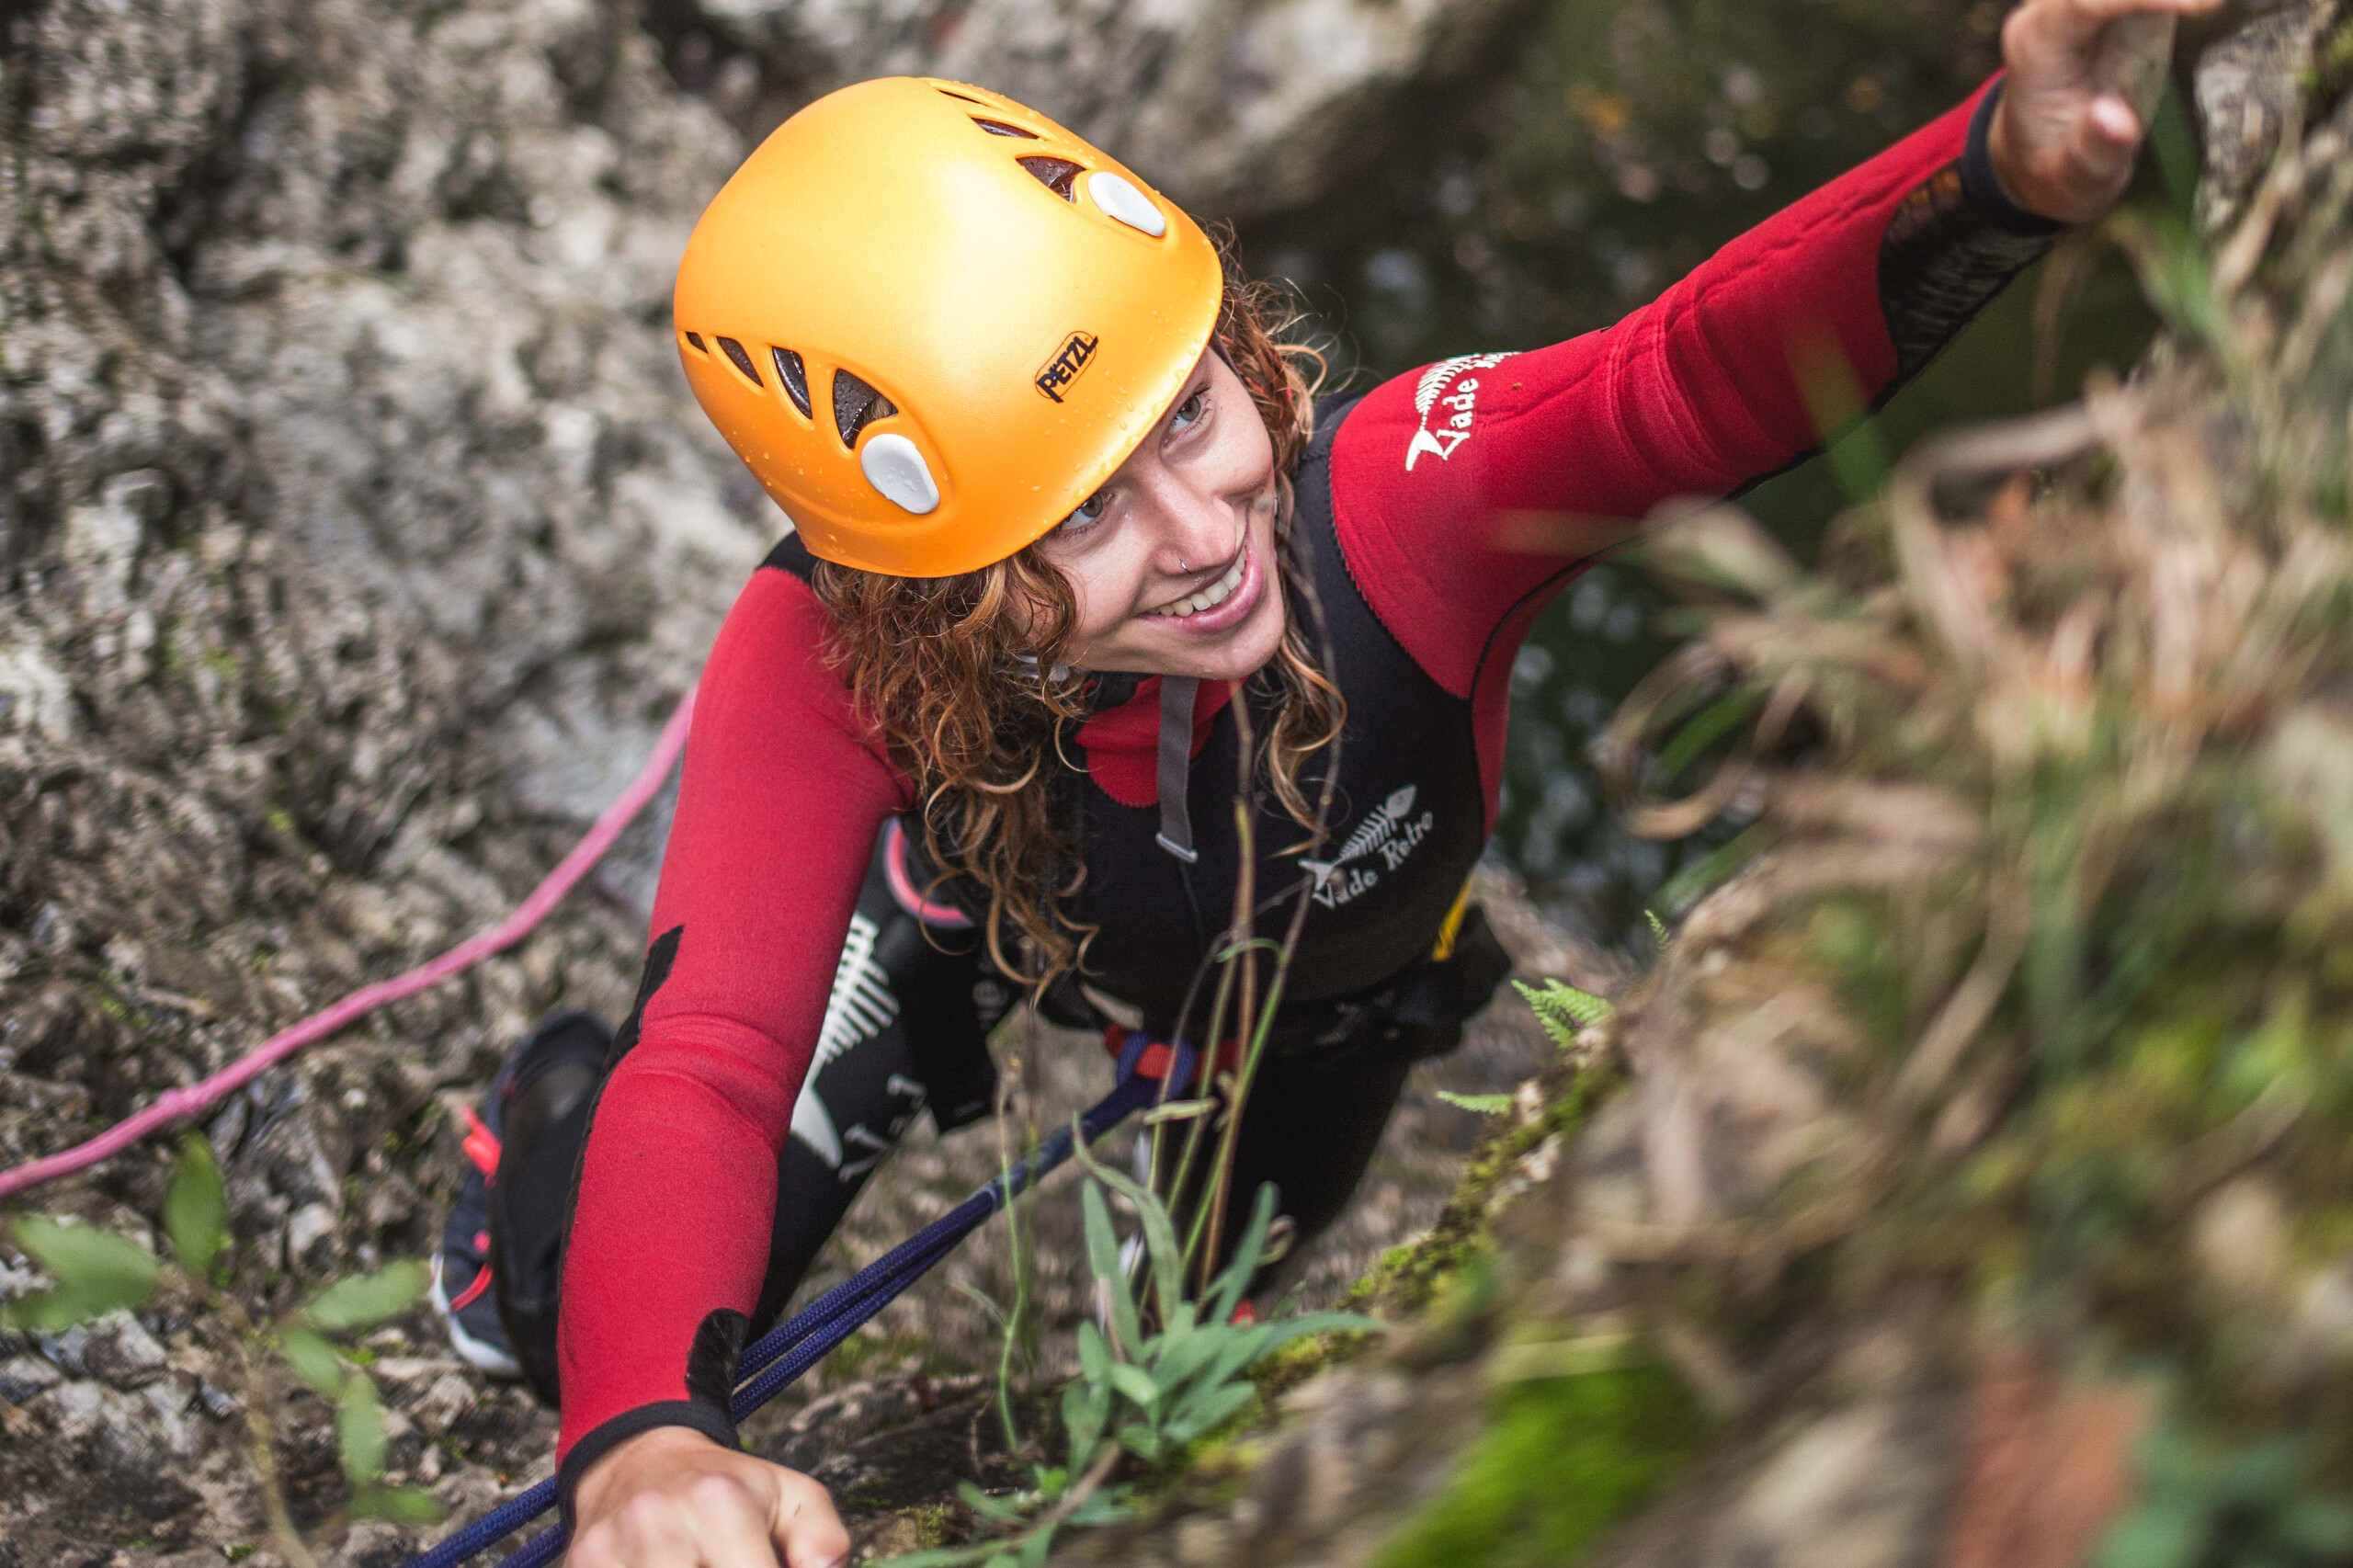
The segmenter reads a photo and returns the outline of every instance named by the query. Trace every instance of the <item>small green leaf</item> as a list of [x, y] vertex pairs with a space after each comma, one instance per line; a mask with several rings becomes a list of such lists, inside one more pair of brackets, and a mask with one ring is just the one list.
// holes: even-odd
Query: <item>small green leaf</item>
[[1090, 1270], [1109, 1297], [1111, 1324], [1116, 1346], [1131, 1356], [1140, 1350], [1142, 1338], [1135, 1307], [1118, 1259], [1118, 1247], [1100, 1186], [1090, 1181], [1082, 1188], [1082, 1205]]
[[337, 1430], [345, 1472], [356, 1489], [369, 1489], [382, 1473], [387, 1435], [381, 1406], [372, 1381], [363, 1373], [353, 1373], [343, 1385], [337, 1409]]
[[1211, 1309], [1206, 1321], [1220, 1326], [1229, 1323], [1246, 1290], [1250, 1278], [1256, 1274], [1278, 1198], [1273, 1183], [1262, 1183], [1255, 1197], [1251, 1217], [1229, 1263], [1213, 1282], [1211, 1290]]
[[324, 1338], [305, 1329], [290, 1328], [280, 1333], [277, 1342], [283, 1357], [302, 1381], [330, 1402], [340, 1400], [347, 1370], [335, 1350]]
[[95, 1306], [85, 1294], [64, 1290], [44, 1290], [0, 1304], [0, 1327], [21, 1332], [54, 1334], [100, 1314], [108, 1308]]
[[1114, 1363], [1109, 1369], [1109, 1383], [1137, 1405], [1147, 1409], [1158, 1402], [1160, 1389], [1143, 1369], [1131, 1363]]
[[1440, 1100], [1463, 1109], [1488, 1116], [1506, 1114], [1513, 1109], [1516, 1096], [1507, 1093], [1485, 1094], [1461, 1094], [1439, 1089], [1436, 1094]]
[[313, 1326], [332, 1332], [362, 1327], [382, 1321], [404, 1310], [424, 1293], [429, 1278], [423, 1263], [405, 1258], [371, 1273], [335, 1281], [318, 1293], [301, 1311], [301, 1316]]
[[1210, 1365], [1199, 1374], [1199, 1387], [1211, 1388], [1222, 1385], [1266, 1353], [1274, 1324], [1263, 1323], [1245, 1328], [1229, 1330], [1225, 1341]]
[[1120, 1430], [1119, 1437], [1120, 1445], [1148, 1463], [1156, 1462], [1165, 1448], [1160, 1434], [1145, 1424], [1132, 1421]]
[[1168, 1212], [1159, 1198], [1131, 1178], [1103, 1165], [1080, 1142], [1074, 1150], [1089, 1175], [1126, 1199], [1137, 1212], [1144, 1234], [1157, 1300], [1165, 1311], [1182, 1299], [1183, 1252]]
[[210, 1142], [201, 1132], [191, 1131], [183, 1141], [181, 1155], [164, 1202], [163, 1221], [180, 1265], [192, 1276], [206, 1279], [226, 1239], [224, 1195], [220, 1173]]
[[1198, 1328], [1175, 1343], [1165, 1346], [1151, 1364], [1154, 1381], [1165, 1389], [1177, 1388], [1210, 1361], [1237, 1331], [1226, 1325], [1213, 1324]]
[[1068, 1464], [1073, 1471], [1083, 1469], [1092, 1459], [1108, 1417], [1112, 1396], [1108, 1382], [1097, 1386], [1074, 1381], [1064, 1389], [1063, 1406], [1064, 1424], [1069, 1438]]
[[1081, 1321], [1078, 1331], [1078, 1351], [1082, 1373], [1087, 1382], [1094, 1384], [1108, 1384], [1113, 1359], [1099, 1330], [1092, 1319]]
[[445, 1515], [441, 1504], [429, 1491], [415, 1487], [369, 1487], [356, 1494], [349, 1507], [354, 1516], [381, 1518], [402, 1524], [425, 1525], [438, 1523]]
[[1303, 1335], [1318, 1333], [1358, 1333], [1375, 1334], [1390, 1332], [1393, 1325], [1379, 1319], [1347, 1312], [1324, 1312], [1279, 1320], [1263, 1326], [1271, 1332], [1259, 1353], [1263, 1356], [1279, 1346]]
[[9, 1303], [0, 1318], [9, 1327], [52, 1332], [116, 1309], [138, 1305], [148, 1298], [157, 1278], [159, 1264], [147, 1249], [131, 1239], [85, 1225], [66, 1225], [41, 1216], [20, 1217], [14, 1228], [17, 1244], [58, 1280], [57, 1288]]
[[1245, 1381], [1199, 1393], [1170, 1419], [1167, 1429], [1170, 1439], [1181, 1444], [1190, 1442], [1222, 1424], [1256, 1398], [1258, 1392], [1254, 1384]]

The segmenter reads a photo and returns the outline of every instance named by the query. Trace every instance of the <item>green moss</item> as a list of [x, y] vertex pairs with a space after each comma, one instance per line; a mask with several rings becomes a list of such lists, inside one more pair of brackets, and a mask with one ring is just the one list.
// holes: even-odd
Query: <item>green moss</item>
[[913, 1510], [912, 1517], [918, 1550], [929, 1550], [961, 1543], [961, 1512], [954, 1504], [938, 1503]]
[[1563, 1063], [1563, 1081], [1549, 1084], [1545, 1110], [1527, 1121], [1496, 1129], [1474, 1150], [1458, 1188], [1428, 1233], [1414, 1242], [1390, 1249], [1349, 1292], [1342, 1305], [1394, 1319], [1424, 1309], [1471, 1259], [1485, 1251], [1504, 1184], [1526, 1157], [1551, 1136], [1568, 1133], [1580, 1127], [1623, 1078], [1616, 1070], [1602, 1066]]
[[1608, 1529], [1685, 1467], [1705, 1436], [1707, 1422], [1699, 1403], [1671, 1370], [1656, 1365], [1639, 1365], [1512, 1385], [1498, 1395], [1487, 1429], [1463, 1457], [1449, 1489], [1392, 1540], [1376, 1562], [1381, 1568], [1560, 1568], [1586, 1553]]

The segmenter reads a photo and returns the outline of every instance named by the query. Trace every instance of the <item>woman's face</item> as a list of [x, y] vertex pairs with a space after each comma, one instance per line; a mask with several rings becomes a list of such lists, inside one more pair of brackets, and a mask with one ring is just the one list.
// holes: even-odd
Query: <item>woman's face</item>
[[1273, 543], [1277, 494], [1272, 443], [1256, 406], [1235, 374], [1213, 349], [1205, 353], [1154, 429], [1102, 487], [1039, 543], [1043, 558], [1063, 572], [1077, 598], [1077, 630], [1064, 658], [1073, 665], [1096, 671], [1183, 675], [1211, 680], [1241, 680], [1273, 657], [1284, 631], [1286, 612]]

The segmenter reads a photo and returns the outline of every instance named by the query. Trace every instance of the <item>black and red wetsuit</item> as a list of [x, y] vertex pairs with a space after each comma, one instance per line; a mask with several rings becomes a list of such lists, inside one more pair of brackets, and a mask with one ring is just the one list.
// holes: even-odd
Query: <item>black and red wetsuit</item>
[[[1334, 835], [1287, 995], [1305, 1008], [1363, 994], [1427, 955], [1494, 823], [1513, 657], [1534, 616], [1585, 563], [1671, 495], [1723, 495], [1787, 465], [1820, 442], [1792, 362], [1834, 347], [1868, 396], [1881, 397], [1919, 366], [2045, 244], [2052, 228], [2003, 200], [1984, 158], [1989, 93], [1963, 105], [1727, 246], [1688, 278], [1613, 327], [1543, 349], [1455, 358], [1393, 380], [1325, 418], [1296, 477], [1295, 543], [1330, 626], [1332, 674], [1348, 704]], [[729, 1441], [727, 1349], [745, 1315], [772, 1311], [771, 1240], [780, 1169], [881, 825], [913, 803], [822, 658], [828, 619], [804, 579], [807, 556], [789, 540], [746, 585], [718, 638], [703, 679], [655, 907], [646, 975], [592, 1118], [563, 1266], [559, 1356], [565, 1493], [585, 1465], [620, 1439], [655, 1425], [686, 1424]], [[1233, 894], [1238, 845], [1230, 809], [1238, 735], [1221, 685], [1199, 693], [1189, 786], [1199, 859], [1189, 866], [1156, 847], [1156, 679], [1077, 731], [1086, 770], [1062, 780], [1089, 869], [1079, 915], [1097, 926], [1089, 983], [1165, 1027]], [[1259, 889], [1297, 886], [1296, 825], [1270, 815], [1257, 832]], [[1550, 517], [1556, 553], [1521, 553], [1507, 542], [1526, 516]]]

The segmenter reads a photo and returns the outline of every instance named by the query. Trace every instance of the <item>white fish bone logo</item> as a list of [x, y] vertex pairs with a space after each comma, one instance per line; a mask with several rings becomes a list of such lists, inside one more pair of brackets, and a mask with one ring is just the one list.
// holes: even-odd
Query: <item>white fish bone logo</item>
[[1390, 794], [1376, 810], [1367, 815], [1330, 860], [1301, 860], [1301, 866], [1320, 880], [1327, 878], [1340, 866], [1370, 853], [1400, 828], [1416, 796], [1416, 787], [1409, 783]]
[[[922, 1085], [893, 1073], [886, 1086], [904, 1112], [886, 1134], [878, 1134], [860, 1123], [840, 1130], [817, 1090], [817, 1077], [828, 1065], [857, 1046], [880, 1035], [897, 1017], [900, 1006], [874, 953], [881, 929], [864, 914], [852, 913], [816, 1048], [793, 1111], [790, 1131], [846, 1180], [853, 1180], [875, 1164], [926, 1098]], [[866, 1150], [864, 1158], [847, 1159], [846, 1144]]]
[[[1405, 451], [1404, 469], [1410, 472], [1421, 456], [1433, 453], [1443, 462], [1471, 435], [1480, 383], [1470, 373], [1491, 369], [1509, 356], [1502, 352], [1455, 357], [1427, 368], [1417, 382], [1415, 400], [1419, 424]], [[1436, 428], [1431, 426], [1434, 411], [1438, 415]]]

